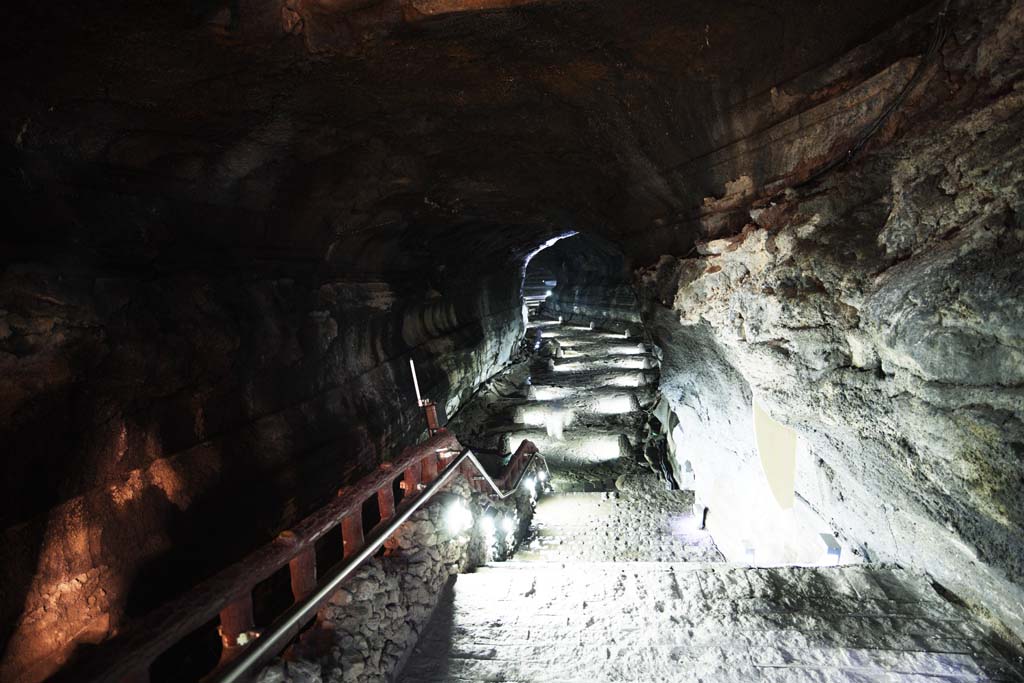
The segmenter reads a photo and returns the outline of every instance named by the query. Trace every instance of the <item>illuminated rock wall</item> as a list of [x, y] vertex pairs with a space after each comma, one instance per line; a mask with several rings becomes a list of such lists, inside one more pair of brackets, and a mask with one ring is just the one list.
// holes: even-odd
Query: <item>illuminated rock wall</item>
[[304, 278], [174, 274], [144, 280], [121, 273], [83, 272], [65, 276], [39, 266], [27, 266], [0, 277], [3, 334], [0, 370], [6, 381], [0, 436], [5, 445], [7, 473], [3, 479], [3, 599], [0, 604], [8, 649], [1, 671], [5, 680], [36, 680], [60, 664], [76, 646], [105, 639], [125, 623], [249, 551], [333, 496], [340, 486], [419, 436], [425, 426], [413, 393], [408, 361], [415, 358], [423, 391], [451, 411], [509, 358], [522, 329], [514, 266], [468, 288], [461, 281], [415, 286], [410, 281], [326, 281], [317, 285]]
[[[988, 610], [1019, 636], [1024, 635], [1024, 508], [1020, 494], [1024, 440], [1024, 286], [1020, 266], [1024, 253], [1022, 144], [1024, 99], [1011, 85], [1024, 76], [1020, 59], [1003, 51], [1008, 34], [1024, 27], [1020, 6], [1003, 7], [1003, 13], [962, 20], [952, 33], [972, 39], [946, 47], [945, 69], [920, 96], [916, 121], [900, 139], [810, 186], [791, 189], [750, 209], [748, 225], [737, 235], [701, 243], [694, 258], [665, 258], [642, 274], [642, 287], [666, 358], [662, 384], [690, 436], [698, 440], [712, 469], [753, 461], [748, 414], [751, 389], [777, 419], [797, 429], [808, 445], [797, 464], [796, 492], [866, 559], [895, 561], [920, 568], [965, 600]], [[955, 99], [943, 100], [952, 83], [968, 83]]]

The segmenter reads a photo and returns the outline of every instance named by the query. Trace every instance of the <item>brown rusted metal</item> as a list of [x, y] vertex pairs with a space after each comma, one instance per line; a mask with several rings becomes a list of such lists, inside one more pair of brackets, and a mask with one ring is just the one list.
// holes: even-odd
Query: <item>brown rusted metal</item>
[[254, 617], [252, 594], [247, 590], [243, 595], [227, 605], [220, 612], [220, 621], [219, 632], [222, 643], [222, 650], [220, 660], [220, 665], [229, 662], [243, 650], [245, 645], [256, 635], [256, 627]]
[[356, 553], [363, 547], [364, 541], [361, 508], [358, 508], [351, 511], [344, 516], [341, 521], [343, 544], [343, 557], [347, 558]]
[[407, 467], [404, 472], [403, 483], [403, 488], [407, 495], [413, 494], [419, 490], [419, 485], [421, 482], [421, 459]]
[[[403, 514], [421, 504], [417, 499], [426, 476], [439, 477], [436, 470], [439, 454], [462, 453], [462, 447], [450, 432], [442, 431], [432, 436], [424, 443], [406, 450], [393, 462], [381, 466], [352, 486], [341, 491], [337, 498], [278, 537], [182, 596], [146, 616], [128, 635], [108, 641], [98, 648], [91, 668], [84, 666], [75, 670], [68, 680], [93, 682], [146, 683], [150, 663], [172, 646], [220, 614], [222, 639], [224, 643], [221, 665], [246, 648], [240, 646], [258, 636], [253, 619], [252, 588], [286, 565], [290, 567], [293, 593], [298, 603], [323, 589], [317, 583], [315, 567], [315, 542], [340, 523], [346, 559], [366, 547], [362, 527], [361, 510], [367, 499], [376, 496], [382, 520]], [[498, 481], [519, 483], [521, 472], [537, 449], [525, 440]], [[457, 468], [480, 490], [490, 490], [491, 480], [475, 481], [479, 464], [470, 452], [461, 455], [474, 463]], [[395, 505], [392, 488], [395, 477], [400, 476], [413, 507]]]
[[429, 454], [422, 459], [420, 464], [421, 470], [421, 479], [422, 483], [428, 483], [436, 479], [438, 471], [438, 460], [435, 454]]
[[[523, 477], [517, 479], [510, 490], [502, 491], [485, 472], [482, 465], [471, 450], [466, 450], [437, 477], [424, 491], [403, 502], [395, 518], [385, 525], [378, 525], [375, 531], [367, 538], [363, 549], [357, 554], [339, 565], [324, 577], [324, 581], [310, 597], [281, 614], [263, 636], [255, 642], [239, 657], [222, 670], [214, 673], [211, 680], [221, 683], [249, 683], [258, 670], [287, 647], [288, 643], [300, 632], [305, 623], [312, 619], [331, 596], [362, 563], [368, 559], [424, 505], [455, 476], [461, 471], [461, 463], [471, 463], [477, 471], [481, 472], [494, 494], [502, 500], [516, 494]], [[539, 454], [529, 456], [531, 463]], [[520, 474], [525, 476], [525, 466]]]
[[387, 486], [379, 489], [377, 494], [378, 498], [378, 505], [381, 521], [385, 521], [395, 516], [395, 508], [394, 493], [391, 486]]
[[289, 565], [292, 592], [295, 602], [301, 601], [315, 590], [317, 582], [315, 547], [310, 547], [300, 553], [290, 560]]
[[440, 425], [437, 410], [437, 405], [431, 400], [427, 399], [422, 402], [426, 419], [429, 434], [433, 435], [446, 430]]

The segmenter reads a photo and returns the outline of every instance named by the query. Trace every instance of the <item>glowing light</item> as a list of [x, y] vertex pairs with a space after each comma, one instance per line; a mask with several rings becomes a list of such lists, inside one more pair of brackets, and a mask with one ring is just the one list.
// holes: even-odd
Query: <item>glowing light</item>
[[705, 533], [700, 528], [700, 523], [698, 518], [694, 515], [671, 516], [669, 524], [672, 534], [677, 537], [686, 537], [701, 533]]
[[542, 482], [546, 481], [548, 476], [546, 471], [541, 469], [538, 473], [538, 479], [541, 483]]
[[570, 427], [574, 420], [574, 412], [570, 410], [562, 410], [541, 405], [521, 407], [517, 409], [516, 422], [535, 427], [544, 426], [548, 436], [561, 440], [565, 428]]
[[623, 395], [606, 397], [598, 399], [594, 411], [603, 414], [623, 414], [631, 412], [636, 409], [638, 409], [638, 405], [634, 405], [634, 398], [628, 394]]
[[523, 480], [523, 483], [528, 490], [535, 491], [537, 482], [533, 477], [528, 477]]
[[451, 534], [457, 535], [472, 527], [473, 523], [473, 515], [463, 501], [459, 500], [450, 504], [445, 512], [445, 520], [446, 526]]
[[482, 534], [486, 539], [494, 535], [495, 529], [495, 523], [493, 515], [489, 514], [484, 514], [479, 521], [479, 527]]
[[512, 534], [516, 529], [517, 525], [516, 521], [513, 516], [505, 515], [502, 520], [502, 527], [503, 531], [507, 534]]
[[552, 290], [546, 290], [546, 291], [545, 295], [548, 297], [552, 296], [553, 293]]

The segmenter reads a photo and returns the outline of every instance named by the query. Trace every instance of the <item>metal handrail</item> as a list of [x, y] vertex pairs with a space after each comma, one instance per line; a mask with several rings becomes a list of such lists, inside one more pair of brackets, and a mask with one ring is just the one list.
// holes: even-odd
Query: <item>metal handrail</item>
[[238, 683], [248, 680], [252, 673], [282, 651], [308, 621], [314, 617], [320, 608], [341, 585], [365, 560], [371, 556], [421, 507], [434, 496], [465, 463], [470, 462], [500, 499], [508, 498], [518, 489], [534, 461], [539, 458], [547, 472], [546, 460], [537, 452], [532, 452], [515, 483], [508, 491], [502, 492], [470, 449], [466, 449], [458, 456], [399, 513], [388, 524], [372, 534], [367, 540], [362, 550], [345, 560], [329, 574], [326, 581], [304, 600], [295, 603], [286, 611], [242, 653], [222, 668], [205, 679], [205, 683]]
[[546, 461], [539, 452], [532, 453], [516, 480], [515, 484], [503, 493], [492, 478], [487, 474], [485, 469], [470, 449], [464, 453], [482, 475], [482, 479], [488, 484], [500, 500], [504, 500], [515, 493], [528, 471], [534, 460], [540, 460], [544, 467], [544, 471], [551, 475]]

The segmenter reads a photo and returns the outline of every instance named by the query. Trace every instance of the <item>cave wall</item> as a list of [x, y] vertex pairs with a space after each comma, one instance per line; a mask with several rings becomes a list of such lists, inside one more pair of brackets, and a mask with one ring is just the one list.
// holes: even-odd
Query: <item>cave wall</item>
[[[807, 445], [797, 464], [796, 492], [865, 558], [915, 566], [968, 602], [994, 616], [1018, 638], [1024, 637], [1024, 505], [1019, 494], [1024, 477], [1024, 275], [1024, 222], [1022, 59], [1009, 45], [1024, 34], [1024, 12], [1019, 3], [1003, 3], [974, 14], [961, 11], [930, 77], [913, 95], [905, 120], [857, 159], [810, 184], [762, 194], [746, 205], [746, 224], [738, 234], [703, 240], [691, 258], [665, 257], [639, 275], [650, 325], [664, 350], [663, 389], [702, 454], [695, 466], [698, 488], [721, 475], [721, 462], [748, 463], [756, 456], [749, 431], [749, 402], [753, 394], [778, 420], [797, 429]], [[693, 363], [720, 370], [695, 372]]]
[[2, 622], [5, 626], [3, 680], [37, 680], [57, 667], [78, 646], [106, 639], [139, 615], [250, 550], [334, 495], [339, 487], [420, 436], [425, 427], [413, 393], [407, 360], [416, 360], [422, 391], [452, 411], [508, 359], [522, 331], [518, 293], [518, 264], [513, 256], [505, 269], [440, 276], [409, 273], [351, 279], [187, 272], [138, 274], [61, 268], [30, 262], [7, 268], [0, 279], [0, 372], [5, 378], [0, 436], [4, 441]]

